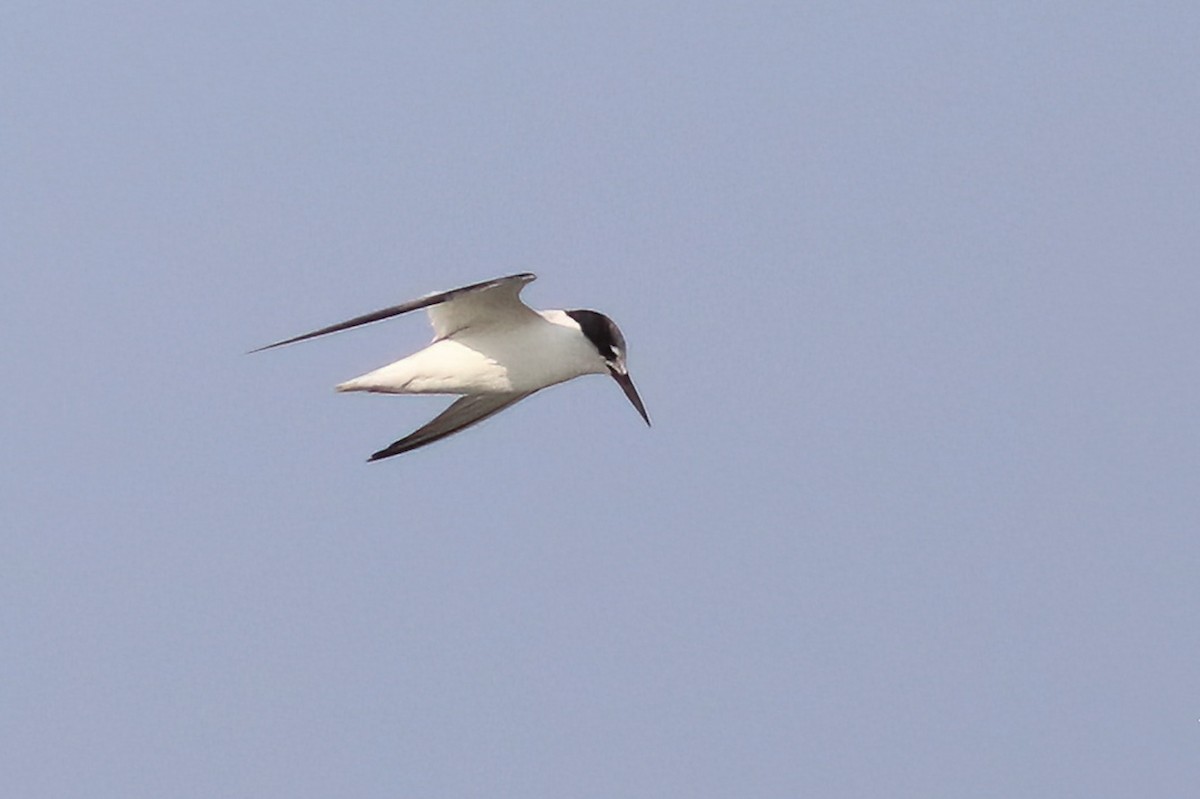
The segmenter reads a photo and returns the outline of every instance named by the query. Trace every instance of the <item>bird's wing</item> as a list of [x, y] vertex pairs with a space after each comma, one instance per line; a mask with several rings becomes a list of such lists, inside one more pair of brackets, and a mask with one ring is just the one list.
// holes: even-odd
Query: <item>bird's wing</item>
[[536, 278], [532, 273], [523, 273], [445, 293], [447, 297], [427, 305], [427, 312], [437, 339], [449, 338], [459, 331], [471, 327], [477, 328], [493, 325], [518, 324], [542, 318], [520, 300], [519, 295], [525, 285]]
[[255, 349], [253, 353], [356, 327], [426, 307], [437, 338], [446, 338], [467, 327], [489, 325], [507, 321], [519, 321], [526, 317], [536, 317], [536, 313], [518, 299], [522, 288], [537, 277], [531, 273], [521, 273], [432, 294], [404, 303], [377, 311]]
[[432, 443], [465, 429], [494, 415], [527, 397], [533, 392], [463, 396], [427, 424], [411, 434], [372, 454], [368, 461], [374, 461], [404, 453]]

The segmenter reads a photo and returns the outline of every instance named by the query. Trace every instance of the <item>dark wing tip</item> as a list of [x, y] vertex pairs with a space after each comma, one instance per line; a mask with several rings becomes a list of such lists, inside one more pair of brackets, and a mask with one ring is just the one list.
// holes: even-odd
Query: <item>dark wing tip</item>
[[397, 441], [391, 445], [372, 454], [367, 460], [368, 463], [374, 462], [401, 454], [417, 447], [405, 446], [398, 446], [405, 441]]
[[244, 354], [248, 355], [257, 353], [277, 347], [278, 347], [290, 342], [286, 341], [283, 341], [263, 346], [248, 351]]

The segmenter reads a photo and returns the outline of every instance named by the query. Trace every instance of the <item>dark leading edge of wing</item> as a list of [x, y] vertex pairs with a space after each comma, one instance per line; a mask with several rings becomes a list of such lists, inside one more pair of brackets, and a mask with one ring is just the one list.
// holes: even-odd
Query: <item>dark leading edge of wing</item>
[[433, 443], [482, 421], [494, 415], [529, 396], [532, 392], [525, 393], [463, 396], [423, 427], [370, 456], [369, 461], [375, 461], [407, 452]]
[[251, 354], [363, 325], [452, 300], [465, 294], [493, 288], [510, 281], [518, 280], [522, 282], [532, 281], [536, 276], [531, 273], [519, 273], [429, 295], [394, 306], [370, 313], [308, 333], [290, 338], [252, 350], [247, 354]]

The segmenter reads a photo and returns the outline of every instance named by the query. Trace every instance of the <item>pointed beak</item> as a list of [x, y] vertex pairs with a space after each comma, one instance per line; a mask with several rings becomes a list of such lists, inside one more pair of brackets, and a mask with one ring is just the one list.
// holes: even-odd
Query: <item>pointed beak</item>
[[650, 419], [642, 401], [630, 377], [622, 364], [614, 365], [610, 363], [609, 368], [610, 373], [614, 379], [620, 386], [629, 400], [649, 427]]

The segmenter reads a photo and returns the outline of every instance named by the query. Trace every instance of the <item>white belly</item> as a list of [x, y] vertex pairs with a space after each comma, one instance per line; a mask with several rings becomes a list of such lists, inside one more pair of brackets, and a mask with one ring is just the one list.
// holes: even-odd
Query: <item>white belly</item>
[[493, 329], [474, 334], [469, 330], [461, 331], [449, 339], [443, 339], [412, 355], [336, 386], [338, 391], [364, 391], [405, 394], [490, 394], [534, 391], [584, 374], [605, 372], [606, 367], [596, 351], [578, 332], [550, 322], [539, 322], [499, 333]]

